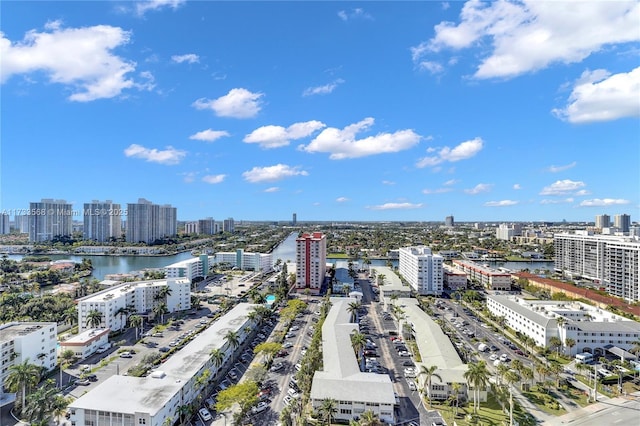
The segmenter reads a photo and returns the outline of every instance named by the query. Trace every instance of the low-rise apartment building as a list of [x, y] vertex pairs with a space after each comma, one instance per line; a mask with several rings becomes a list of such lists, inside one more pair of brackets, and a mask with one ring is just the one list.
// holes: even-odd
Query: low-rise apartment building
[[[79, 332], [83, 332], [91, 328], [108, 328], [115, 332], [125, 328], [128, 315], [135, 313], [148, 316], [153, 315], [153, 308], [159, 304], [165, 304], [168, 313], [191, 309], [191, 281], [185, 278], [171, 278], [169, 279], [153, 280], [122, 283], [82, 298], [77, 299]], [[88, 321], [93, 310], [101, 313], [101, 319], [100, 324], [93, 324]]]
[[451, 290], [459, 290], [467, 288], [467, 274], [461, 270], [457, 269], [445, 264], [443, 267], [444, 271], [443, 280], [445, 286]]
[[180, 417], [179, 407], [191, 404], [200, 394], [208, 383], [198, 383], [198, 378], [207, 373], [213, 379], [218, 371], [211, 359], [211, 350], [220, 349], [226, 355], [223, 365], [233, 357], [234, 350], [224, 338], [231, 331], [236, 332], [242, 343], [256, 325], [248, 316], [255, 305], [240, 302], [229, 312], [199, 334], [179, 351], [176, 352], [156, 370], [146, 377], [136, 377], [120, 375], [114, 375], [102, 382], [95, 388], [71, 403], [68, 408], [71, 415], [72, 425], [113, 426], [165, 426], [168, 418], [172, 419], [172, 423]]
[[395, 396], [392, 383], [389, 376], [373, 373], [361, 372], [356, 355], [351, 344], [351, 335], [359, 330], [358, 323], [351, 323], [351, 314], [348, 310], [348, 304], [357, 300], [352, 298], [331, 298], [332, 305], [322, 326], [323, 346], [323, 371], [316, 371], [313, 378], [310, 397], [314, 409], [319, 409], [325, 399], [329, 398], [336, 401], [336, 411], [333, 416], [334, 420], [349, 421], [358, 418], [366, 411], [372, 411], [381, 421], [391, 424], [395, 424], [394, 406], [395, 402]]
[[[640, 338], [640, 327], [637, 322], [615, 314], [603, 309], [579, 302], [542, 300], [527, 300], [520, 296], [490, 295], [487, 298], [487, 307], [492, 314], [498, 317], [503, 317], [506, 325], [514, 330], [534, 339], [537, 346], [548, 347], [551, 337], [558, 337], [563, 344], [562, 350], [565, 354], [572, 355], [578, 353], [587, 352], [597, 355], [603, 355], [609, 346], [613, 346], [629, 351]], [[567, 345], [567, 339], [571, 339], [573, 346]]]
[[242, 270], [251, 270], [264, 273], [271, 272], [273, 268], [272, 255], [269, 253], [260, 253], [246, 252], [242, 249], [238, 249], [234, 252], [217, 252], [213, 258], [213, 262], [216, 264], [225, 263]]
[[501, 272], [474, 262], [466, 260], [461, 260], [455, 259], [453, 262], [454, 267], [462, 271], [467, 274], [469, 280], [473, 281], [477, 281], [485, 288], [489, 290], [497, 290], [510, 291], [512, 282], [511, 276], [509, 273]]
[[108, 340], [110, 329], [106, 328], [102, 329], [99, 328], [95, 329], [92, 328], [68, 339], [60, 342], [60, 352], [67, 350], [71, 350], [77, 358], [82, 359], [86, 358], [95, 353], [102, 346], [108, 344]]
[[43, 367], [47, 371], [54, 369], [57, 363], [57, 324], [46, 322], [11, 322], [0, 325], [0, 406], [12, 402], [14, 398], [3, 393], [3, 385], [9, 373], [10, 366], [21, 364], [28, 360], [28, 363]]
[[192, 282], [196, 278], [204, 278], [208, 275], [209, 267], [209, 256], [202, 254], [200, 256], [174, 263], [165, 267], [164, 266], [165, 278], [185, 278]]
[[[425, 376], [416, 375], [420, 388], [424, 388], [430, 399], [443, 401], [453, 394], [453, 383], [461, 384], [458, 396], [459, 401], [466, 401], [468, 397], [468, 388], [467, 381], [464, 376], [469, 367], [461, 359], [451, 341], [436, 322], [420, 308], [418, 300], [413, 298], [398, 299], [395, 303], [403, 309], [404, 317], [401, 321], [401, 329], [405, 329], [404, 324], [408, 325], [420, 353], [421, 361], [415, 363], [418, 373], [422, 366], [428, 368], [432, 366], [437, 366], [435, 373], [438, 377], [433, 376], [429, 387]], [[480, 397], [482, 401], [486, 399], [486, 391], [482, 390]]]

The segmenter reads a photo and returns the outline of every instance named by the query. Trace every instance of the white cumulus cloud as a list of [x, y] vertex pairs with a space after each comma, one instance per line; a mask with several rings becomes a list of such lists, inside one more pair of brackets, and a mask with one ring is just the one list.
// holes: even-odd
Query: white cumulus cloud
[[[422, 157], [415, 165], [420, 168], [436, 166], [437, 165], [444, 162], [455, 162], [471, 158], [483, 149], [483, 140], [477, 136], [476, 138], [461, 143], [453, 148], [447, 147], [446, 146], [440, 149], [435, 156]], [[436, 150], [431, 148], [426, 151], [428, 152], [435, 152]]]
[[482, 2], [475, 0], [469, 0], [463, 6], [458, 23], [443, 21], [435, 26], [435, 37], [412, 48], [413, 61], [418, 63], [433, 54], [447, 49], [456, 50], [480, 46], [487, 48], [475, 73], [475, 78], [508, 78], [543, 69], [555, 63], [577, 63], [611, 45], [639, 41], [638, 18], [640, 11], [640, 3], [633, 1], [610, 2], [606, 1], [569, 1], [565, 2], [526, 0]]
[[497, 207], [510, 206], [515, 205], [520, 203], [518, 201], [510, 200], [501, 200], [499, 201], [489, 201], [484, 203], [484, 206], [491, 207]]
[[208, 129], [196, 133], [188, 137], [190, 138], [188, 139], [210, 142], [217, 140], [223, 137], [229, 137], [230, 135], [227, 131], [223, 131]]
[[341, 203], [346, 202], [350, 200], [346, 197], [338, 197], [335, 201]]
[[432, 194], [436, 194], [447, 193], [453, 191], [453, 188], [447, 187], [443, 188], [431, 189], [424, 189], [423, 188], [422, 193], [428, 195]]
[[226, 175], [224, 174], [220, 174], [216, 175], [209, 175], [203, 176], [202, 181], [209, 184], [215, 184], [222, 183], [226, 177]]
[[574, 86], [565, 108], [551, 110], [557, 117], [572, 123], [584, 123], [610, 121], [627, 117], [640, 117], [640, 66], [627, 73], [611, 74], [605, 70], [585, 71]]
[[321, 95], [328, 94], [332, 93], [340, 84], [344, 83], [344, 79], [337, 79], [332, 82], [325, 85], [319, 86], [310, 87], [306, 88], [303, 92], [303, 96]]
[[587, 207], [602, 207], [618, 205], [625, 205], [630, 203], [630, 201], [623, 199], [617, 199], [605, 198], [603, 199], [597, 199], [583, 200], [580, 204], [580, 206]]
[[413, 203], [406, 202], [402, 203], [387, 203], [379, 205], [369, 206], [366, 208], [373, 210], [392, 210], [415, 209], [420, 208], [424, 205], [421, 203]]
[[517, 183], [513, 185], [513, 189], [516, 190], [521, 190], [522, 188], [523, 187], [519, 184]]
[[350, 20], [357, 19], [371, 20], [374, 18], [362, 8], [355, 8], [350, 11], [340, 10], [337, 14], [340, 19], [346, 22]]
[[176, 62], [177, 63], [182, 63], [186, 62], [191, 64], [200, 62], [199, 61], [199, 56], [195, 54], [186, 54], [182, 55], [174, 55], [171, 57], [172, 61]]
[[575, 202], [573, 197], [568, 197], [570, 198], [560, 199], [544, 199], [540, 201], [540, 204], [556, 204], [571, 203]]
[[478, 184], [474, 187], [469, 189], [465, 189], [464, 192], [468, 194], [474, 195], [491, 191], [493, 184], [489, 184], [481, 183], [479, 184]]
[[278, 165], [263, 167], [255, 167], [250, 170], [243, 173], [245, 180], [251, 183], [272, 182], [281, 180], [286, 178], [298, 176], [307, 176], [308, 172], [297, 166], [292, 167], [284, 164], [276, 164]]
[[235, 88], [230, 90], [227, 94], [216, 99], [211, 100], [204, 98], [200, 98], [193, 103], [194, 108], [202, 110], [207, 109], [212, 110], [216, 115], [221, 117], [242, 118], [250, 118], [256, 116], [261, 109], [261, 103], [262, 93], [255, 93], [243, 88]]
[[327, 126], [322, 122], [313, 120], [311, 121], [295, 123], [286, 128], [281, 126], [271, 125], [263, 126], [246, 135], [243, 141], [247, 143], [257, 143], [263, 148], [275, 148], [289, 145], [290, 141], [308, 137], [316, 131]]
[[42, 72], [50, 82], [69, 86], [73, 92], [68, 98], [72, 101], [85, 102], [118, 96], [126, 89], [134, 88], [145, 89], [145, 85], [137, 86], [129, 74], [135, 71], [136, 63], [113, 54], [113, 50], [130, 42], [131, 33], [118, 27], [103, 25], [75, 28], [63, 28], [59, 20], [46, 24], [45, 31], [29, 30], [21, 41], [12, 42], [0, 31], [0, 80], [3, 84], [12, 76]]
[[567, 179], [563, 180], [559, 180], [555, 182], [548, 186], [544, 187], [540, 193], [540, 195], [563, 195], [576, 192], [580, 190], [586, 186], [585, 182], [579, 181], [574, 181]]
[[421, 136], [409, 129], [397, 131], [393, 133], [381, 133], [361, 139], [356, 138], [358, 133], [369, 129], [374, 123], [374, 119], [370, 117], [359, 122], [349, 125], [342, 129], [330, 127], [326, 128], [306, 146], [300, 145], [300, 149], [309, 153], [324, 152], [330, 153], [330, 159], [337, 159], [355, 158], [384, 153], [390, 153], [402, 151], [411, 148], [420, 141]]
[[264, 192], [268, 193], [272, 193], [277, 192], [281, 189], [278, 187], [269, 187], [264, 190]]
[[174, 165], [179, 163], [186, 156], [186, 152], [181, 150], [176, 149], [170, 146], [163, 150], [148, 148], [138, 144], [132, 144], [124, 150], [124, 154], [128, 157], [144, 159], [145, 161], [168, 165]]

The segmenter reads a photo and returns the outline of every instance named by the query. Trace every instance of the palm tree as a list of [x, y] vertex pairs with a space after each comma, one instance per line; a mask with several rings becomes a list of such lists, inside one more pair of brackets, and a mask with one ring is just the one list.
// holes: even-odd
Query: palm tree
[[333, 416], [337, 411], [337, 403], [335, 399], [329, 398], [322, 399], [322, 403], [319, 409], [323, 416], [327, 421], [327, 425], [331, 426], [331, 423]]
[[224, 340], [225, 340], [232, 351], [232, 356], [235, 360], [235, 352], [236, 348], [240, 345], [240, 342], [239, 337], [237, 332], [231, 330], [225, 335]]
[[376, 415], [372, 410], [365, 410], [360, 416], [359, 423], [358, 421], [359, 426], [382, 426], [383, 424], [378, 417], [377, 413]]
[[347, 310], [351, 315], [351, 321], [349, 322], [356, 322], [358, 312], [361, 307], [361, 303], [356, 301], [357, 302], [352, 302], [348, 304]]
[[136, 341], [138, 340], [139, 336], [139, 331], [142, 326], [144, 323], [144, 318], [140, 315], [131, 315], [133, 316], [129, 317], [129, 322], [130, 326], [135, 328], [136, 334]]
[[488, 382], [489, 374], [485, 361], [480, 361], [476, 363], [468, 364], [468, 370], [464, 373], [464, 377], [467, 381], [470, 386], [474, 388], [474, 413], [477, 413], [478, 409], [478, 402], [480, 390], [482, 388], [486, 388]]
[[366, 343], [366, 339], [365, 335], [359, 332], [356, 332], [351, 335], [351, 343], [354, 350], [359, 361], [361, 357], [361, 351], [364, 346]]
[[[121, 307], [115, 312], [114, 316], [118, 316], [120, 320], [120, 325], [121, 325], [120, 329], [124, 328], [123, 322], [122, 319], [123, 316], [127, 316], [130, 313], [129, 308], [125, 307]], [[124, 324], [126, 324], [127, 319], [125, 317]]]
[[156, 316], [160, 316], [160, 322], [164, 324], [164, 315], [169, 312], [169, 311], [166, 304], [165, 303], [161, 303], [155, 306], [154, 305], [153, 311]]
[[210, 355], [210, 359], [213, 365], [216, 369], [216, 377], [217, 375], [220, 367], [223, 363], [225, 359], [225, 354], [221, 349], [217, 348], [211, 350]]
[[462, 388], [462, 384], [458, 382], [454, 382], [451, 386], [451, 389], [454, 395], [455, 399], [455, 406], [454, 417], [456, 416], [458, 411], [459, 405], [459, 397], [460, 391]]
[[565, 340], [564, 344], [567, 349], [568, 347], [569, 353], [571, 353], [571, 349], [576, 345], [576, 343], [575, 339], [568, 337]]
[[559, 352], [561, 347], [562, 347], [562, 341], [559, 337], [555, 336], [551, 336], [549, 340], [549, 346], [557, 351], [557, 356], [559, 356]]
[[12, 392], [20, 392], [22, 400], [21, 410], [25, 410], [27, 394], [31, 387], [33, 387], [37, 385], [40, 379], [40, 369], [37, 365], [29, 363], [29, 359], [27, 358], [20, 364], [16, 364], [9, 367], [8, 372], [4, 385]]
[[64, 369], [68, 368], [72, 361], [75, 357], [75, 353], [70, 349], [66, 349], [61, 352], [58, 357], [59, 362], [60, 376], [59, 385], [62, 390], [63, 384], [63, 375]]
[[185, 405], [182, 405], [178, 407], [177, 412], [178, 415], [180, 420], [180, 425], [184, 425], [187, 419], [189, 418], [193, 411], [193, 406], [189, 404]]
[[505, 379], [507, 386], [509, 390], [510, 415], [510, 426], [513, 426], [513, 395], [512, 384], [520, 381], [520, 376], [516, 372], [512, 371], [508, 371], [505, 375], [504, 379]]
[[425, 394], [429, 401], [429, 408], [431, 408], [431, 402], [432, 378], [437, 377], [442, 383], [442, 379], [440, 375], [436, 373], [438, 367], [434, 365], [429, 367], [424, 366], [426, 365], [421, 365], [420, 372], [418, 373], [418, 377], [422, 376], [426, 376], [424, 389], [426, 390]]
[[58, 391], [53, 380], [47, 380], [44, 385], [36, 389], [33, 393], [28, 396], [26, 406], [23, 411], [24, 416], [33, 424], [40, 424], [47, 425], [55, 413], [60, 414], [69, 403]]
[[87, 313], [86, 325], [91, 328], [97, 328], [101, 326], [103, 316], [102, 312], [101, 312], [97, 310], [93, 310]]
[[168, 300], [168, 295], [169, 297], [172, 293], [172, 289], [167, 285], [165, 285], [160, 288], [158, 292], [154, 298], [157, 300], [161, 300], [163, 304], [164, 303], [167, 304]]

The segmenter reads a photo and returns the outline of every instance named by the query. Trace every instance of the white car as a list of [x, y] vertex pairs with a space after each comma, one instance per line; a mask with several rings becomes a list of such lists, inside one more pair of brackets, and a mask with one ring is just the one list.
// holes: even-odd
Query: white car
[[264, 401], [260, 401], [256, 406], [252, 407], [251, 412], [254, 414], [262, 413], [261, 412], [266, 410], [269, 406], [270, 405], [266, 402]]
[[211, 414], [207, 408], [201, 408], [199, 411], [199, 415], [204, 422], [211, 421], [213, 418]]
[[287, 394], [293, 398], [298, 398], [300, 396], [299, 392], [298, 392], [294, 389], [293, 388], [289, 388]]
[[498, 359], [498, 355], [494, 353], [495, 354], [491, 354], [490, 359], [490, 360], [494, 361]]
[[282, 347], [286, 349], [289, 348], [293, 347], [293, 344], [292, 343], [287, 341], [288, 342], [283, 343]]
[[286, 406], [290, 405], [290, 404], [294, 399], [290, 396], [288, 395], [284, 397], [283, 402]]
[[410, 390], [412, 391], [416, 391], [417, 389], [417, 387], [415, 381], [408, 379], [407, 378], [407, 383]]
[[271, 372], [276, 372], [284, 368], [284, 364], [282, 362], [278, 362], [278, 363], [273, 364], [271, 368], [270, 369]]

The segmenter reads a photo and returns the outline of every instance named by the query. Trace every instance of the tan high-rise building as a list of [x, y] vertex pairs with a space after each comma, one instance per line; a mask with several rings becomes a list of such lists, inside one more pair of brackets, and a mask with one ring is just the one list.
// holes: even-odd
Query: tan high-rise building
[[49, 241], [58, 236], [71, 236], [73, 229], [73, 214], [72, 205], [63, 200], [43, 199], [39, 202], [31, 202], [29, 210], [29, 241], [34, 242]]
[[296, 282], [295, 286], [296, 290], [301, 291], [309, 289], [312, 294], [319, 294], [326, 275], [326, 236], [318, 232], [310, 234], [305, 233], [296, 239]]
[[83, 220], [84, 224], [83, 229], [83, 238], [87, 240], [91, 240], [99, 242], [107, 242], [114, 238], [119, 238], [122, 233], [122, 216], [123, 212], [120, 204], [114, 204], [111, 200], [101, 201], [94, 200], [90, 203], [84, 203]]

